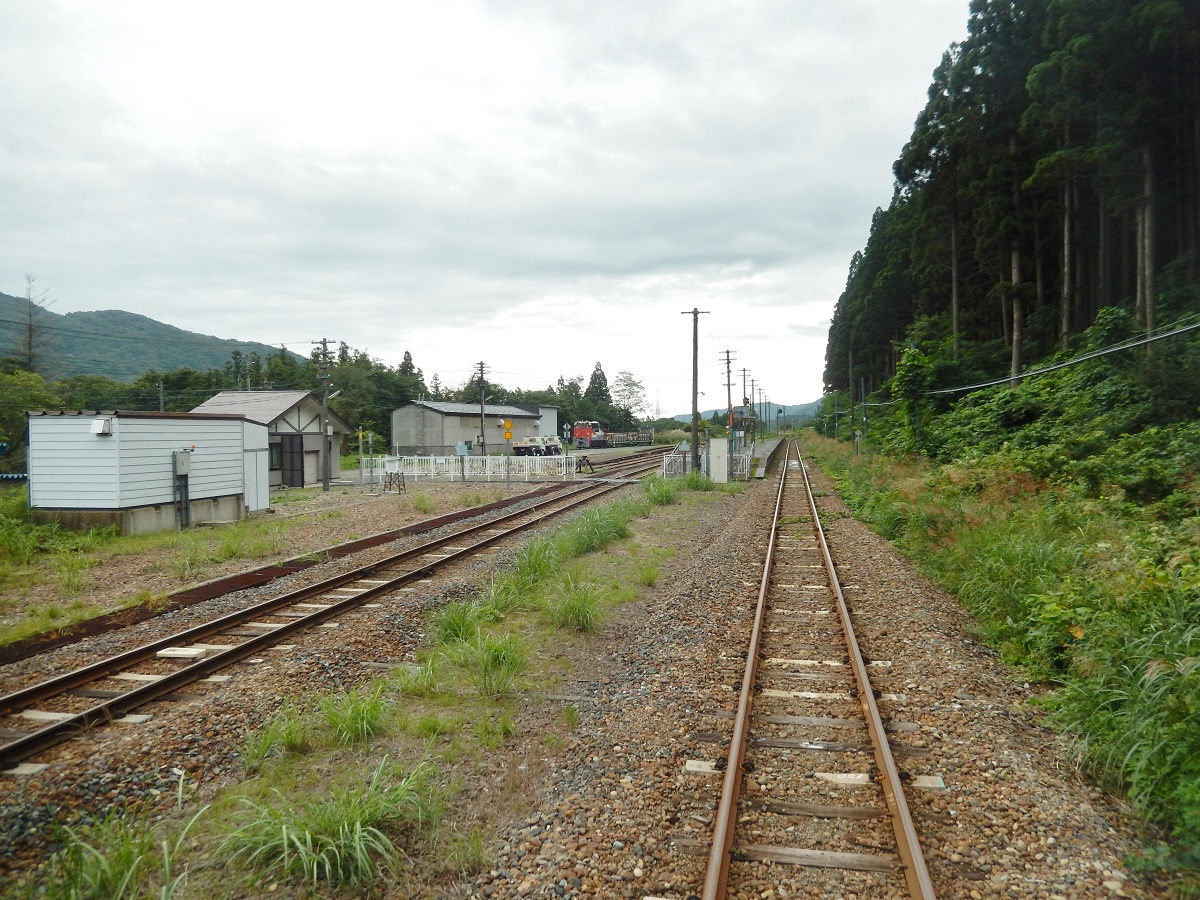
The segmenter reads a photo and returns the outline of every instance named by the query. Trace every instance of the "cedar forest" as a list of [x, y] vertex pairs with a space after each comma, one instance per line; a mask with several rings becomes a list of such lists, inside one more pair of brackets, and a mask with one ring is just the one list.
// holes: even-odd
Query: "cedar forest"
[[1178, 896], [1200, 896], [1200, 447], [1200, 2], [1194, 0], [971, 0], [967, 38], [944, 53], [910, 139], [894, 164], [895, 190], [889, 207], [875, 211], [866, 247], [854, 257], [830, 327], [821, 411], [813, 449], [858, 515], [892, 540], [976, 614], [978, 634], [1031, 682], [1046, 721], [1075, 737], [1082, 770], [1128, 797], [1147, 822], [1147, 848], [1129, 864], [1170, 880]]

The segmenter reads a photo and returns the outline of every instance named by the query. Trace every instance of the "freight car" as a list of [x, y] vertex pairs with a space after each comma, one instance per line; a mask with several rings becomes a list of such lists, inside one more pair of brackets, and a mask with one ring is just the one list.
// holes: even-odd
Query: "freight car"
[[586, 449], [640, 445], [650, 445], [653, 441], [653, 432], [606, 432], [597, 421], [577, 421], [572, 428], [572, 441], [575, 448]]

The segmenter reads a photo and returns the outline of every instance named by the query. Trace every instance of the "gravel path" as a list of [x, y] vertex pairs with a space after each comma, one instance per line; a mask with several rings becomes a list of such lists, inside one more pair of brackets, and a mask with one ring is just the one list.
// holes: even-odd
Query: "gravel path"
[[[756, 484], [740, 496], [657, 511], [637, 528], [658, 529], [678, 547], [655, 587], [616, 613], [593, 642], [563, 645], [576, 673], [564, 699], [528, 698], [519, 715], [522, 735], [535, 735], [569, 703], [578, 710], [578, 725], [557, 754], [534, 742], [508, 747], [507, 760], [527, 760], [526, 809], [488, 849], [488, 870], [452, 886], [441, 884], [420, 895], [464, 898], [559, 897], [684, 899], [699, 890], [705, 861], [690, 842], [705, 842], [721, 788], [717, 778], [684, 773], [685, 761], [725, 755], [713, 738], [729, 728], [718, 713], [734, 709], [741, 675], [740, 645], [750, 625], [765, 548], [764, 524], [773, 500], [771, 484]], [[952, 599], [916, 575], [885, 542], [849, 516], [836, 496], [821, 498], [832, 546], [859, 619], [868, 625], [863, 650], [875, 659], [919, 658], [904, 676], [912, 704], [906, 718], [920, 722], [931, 756], [927, 766], [943, 774], [948, 788], [933, 803], [921, 836], [940, 897], [1060, 898], [1161, 896], [1130, 878], [1120, 861], [1138, 847], [1133, 827], [1109, 798], [1075, 780], [1063, 744], [1035, 722], [1030, 690], [969, 634], [970, 619]], [[115, 727], [55, 751], [50, 769], [29, 779], [0, 778], [0, 873], [31, 858], [56, 808], [99, 807], [157, 792], [170, 796], [181, 768], [201, 799], [242, 776], [236, 748], [269, 711], [299, 692], [345, 688], [379, 673], [370, 664], [402, 661], [423, 641], [426, 612], [476, 583], [497, 565], [494, 558], [460, 568], [400, 602], [352, 613], [336, 628], [304, 636], [293, 651], [235, 667], [234, 679], [204, 702], [157, 705], [151, 722], [135, 728]], [[788, 891], [764, 862], [757, 897], [863, 897], [835, 872], [815, 870], [804, 895]], [[60, 652], [59, 663], [103, 650], [83, 641]], [[469, 789], [486, 791], [494, 772], [485, 766]], [[388, 894], [392, 899], [416, 895], [409, 884]]]

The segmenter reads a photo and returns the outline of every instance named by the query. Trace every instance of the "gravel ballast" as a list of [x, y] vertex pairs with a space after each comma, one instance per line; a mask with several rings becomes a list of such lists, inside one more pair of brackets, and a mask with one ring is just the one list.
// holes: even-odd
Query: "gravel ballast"
[[[529, 759], [524, 810], [488, 845], [488, 867], [452, 885], [441, 882], [416, 896], [631, 898], [649, 896], [683, 900], [700, 889], [705, 860], [695, 847], [706, 842], [721, 786], [718, 778], [684, 772], [685, 761], [723, 756], [728, 725], [717, 713], [734, 710], [741, 673], [740, 650], [753, 614], [774, 491], [769, 479], [737, 496], [720, 495], [659, 510], [635, 524], [636, 534], [659, 535], [676, 549], [655, 586], [618, 610], [591, 641], [562, 647], [575, 674], [561, 697], [527, 696], [519, 707], [520, 734], [506, 749], [507, 759]], [[923, 823], [920, 836], [939, 896], [1061, 898], [1162, 896], [1133, 878], [1122, 861], [1138, 848], [1136, 827], [1114, 800], [1075, 778], [1065, 743], [1038, 724], [1029, 687], [970, 635], [971, 618], [950, 597], [915, 574], [887, 543], [853, 519], [818, 472], [816, 482], [830, 542], [859, 621], [868, 625], [863, 650], [875, 659], [905, 660], [906, 718], [920, 723], [930, 768], [942, 773], [948, 787], [925, 806], [939, 814]], [[235, 667], [233, 680], [194, 704], [158, 704], [146, 725], [114, 728], [48, 753], [50, 768], [35, 777], [0, 779], [1, 865], [11, 874], [36, 857], [44, 826], [67, 809], [95, 809], [175, 788], [182, 770], [199, 800], [242, 777], [236, 749], [272, 709], [303, 692], [344, 689], [379, 673], [371, 664], [404, 661], [424, 642], [427, 611], [468, 591], [498, 565], [495, 558], [458, 568], [398, 602], [351, 613], [334, 629], [319, 629], [298, 639], [294, 650]], [[887, 896], [862, 892], [835, 870], [812, 870], [801, 893], [776, 864], [761, 863], [756, 873], [759, 898]], [[85, 641], [17, 669], [0, 670], [6, 684], [104, 652], [129, 638], [116, 634]], [[547, 720], [560, 716], [564, 703], [575, 708], [578, 722], [559, 752], [533, 740]], [[368, 511], [386, 504], [361, 504], [353, 514], [358, 535], [395, 527], [393, 515], [373, 529]], [[147, 635], [188, 621], [193, 609], [138, 626]], [[408, 882], [386, 894], [395, 898], [415, 896]]]

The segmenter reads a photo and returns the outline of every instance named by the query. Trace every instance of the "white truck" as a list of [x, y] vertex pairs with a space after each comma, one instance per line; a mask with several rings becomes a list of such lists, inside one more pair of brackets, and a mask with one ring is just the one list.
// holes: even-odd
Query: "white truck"
[[556, 436], [531, 436], [527, 438], [514, 441], [513, 446], [513, 456], [543, 456], [562, 455], [562, 444]]

